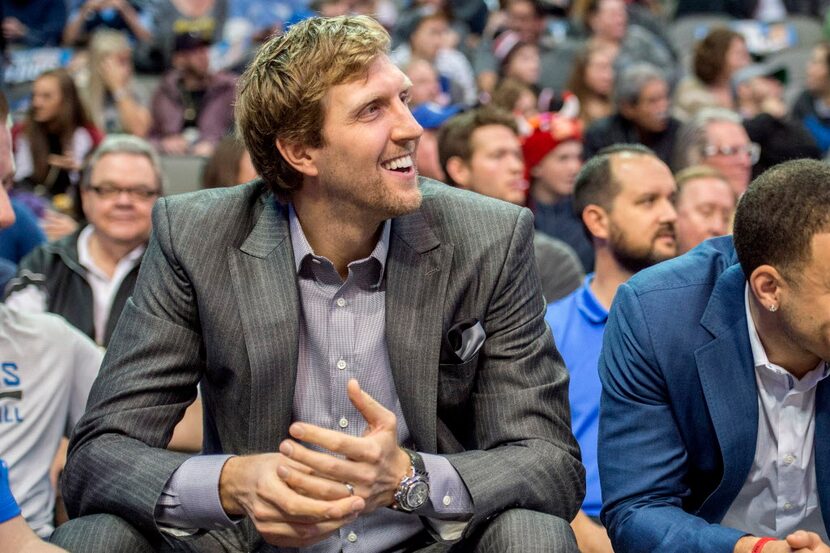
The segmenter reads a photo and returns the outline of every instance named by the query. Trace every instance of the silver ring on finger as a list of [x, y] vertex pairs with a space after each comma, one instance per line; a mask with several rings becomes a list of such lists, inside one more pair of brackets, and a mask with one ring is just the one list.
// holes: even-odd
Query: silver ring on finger
[[355, 490], [353, 485], [349, 483], [345, 483], [344, 481], [344, 486], [346, 487], [349, 492], [350, 495], [353, 496], [355, 495]]

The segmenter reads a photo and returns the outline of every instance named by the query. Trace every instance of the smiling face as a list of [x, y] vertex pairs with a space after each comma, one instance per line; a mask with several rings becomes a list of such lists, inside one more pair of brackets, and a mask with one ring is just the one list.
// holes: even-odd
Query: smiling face
[[410, 80], [383, 54], [373, 61], [365, 78], [334, 86], [329, 90], [324, 99], [323, 147], [305, 149], [306, 160], [296, 167], [306, 178], [306, 184], [295, 195], [311, 194], [324, 195], [331, 206], [336, 206], [339, 212], [378, 221], [413, 211], [419, 207], [421, 200], [414, 160], [418, 142], [423, 130], [413, 117], [409, 108]]
[[[144, 155], [121, 152], [114, 152], [103, 155], [93, 166], [88, 187], [82, 187], [81, 192], [84, 214], [99, 237], [119, 245], [135, 247], [148, 240], [151, 229], [151, 212], [158, 195], [141, 196], [140, 191], [159, 191], [158, 178], [149, 159]], [[108, 194], [95, 191], [102, 191], [117, 188], [118, 192]], [[140, 193], [128, 193], [128, 190]]]
[[63, 106], [63, 97], [60, 88], [60, 83], [57, 77], [50, 75], [46, 75], [36, 80], [33, 85], [32, 94], [32, 114], [35, 121], [41, 123], [46, 123], [56, 119]]
[[531, 172], [534, 179], [534, 186], [542, 187], [556, 197], [564, 197], [573, 193], [576, 177], [582, 166], [582, 154], [583, 148], [582, 143], [576, 140], [569, 140], [559, 145], [548, 153], [542, 160]]
[[813, 359], [812, 363], [816, 363], [820, 360], [830, 361], [830, 232], [819, 232], [812, 237], [810, 245], [810, 259], [787, 279], [786, 283], [780, 288], [780, 309], [777, 313], [780, 323], [780, 329], [791, 346], [801, 359]]

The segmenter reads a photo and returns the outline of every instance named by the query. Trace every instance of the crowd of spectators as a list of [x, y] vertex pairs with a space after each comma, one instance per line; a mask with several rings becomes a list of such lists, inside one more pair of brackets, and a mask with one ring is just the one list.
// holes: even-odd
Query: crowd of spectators
[[[641, 269], [690, 250], [704, 240], [731, 233], [736, 205], [754, 177], [789, 159], [823, 159], [830, 150], [830, 41], [805, 44], [803, 83], [765, 52], [750, 51], [748, 40], [729, 20], [784, 21], [789, 16], [824, 17], [825, 2], [677, 2], [675, 15], [656, 0], [500, 0], [310, 0], [10, 0], [0, 4], [4, 122], [8, 122], [14, 164], [0, 164], [2, 185], [9, 194], [15, 221], [0, 230], [0, 289], [8, 310], [0, 310], [0, 335], [15, 313], [58, 313], [75, 327], [71, 331], [45, 318], [44, 331], [67, 334], [79, 348], [105, 347], [135, 283], [150, 233], [153, 203], [173, 184], [177, 190], [241, 185], [258, 177], [250, 155], [233, 131], [237, 79], [261, 44], [303, 18], [357, 13], [374, 15], [392, 35], [390, 58], [411, 80], [410, 108], [423, 129], [416, 161], [421, 176], [529, 208], [535, 215], [534, 253], [548, 307], [547, 320], [570, 371], [573, 430], [581, 444], [588, 477], [588, 496], [573, 526], [582, 551], [610, 553], [611, 545], [598, 519], [602, 502], [596, 460], [600, 385], [596, 369], [608, 311], [617, 287]], [[32, 488], [45, 486], [48, 471], [59, 472], [63, 450], [52, 428], [47, 452], [23, 467], [10, 443], [17, 440], [0, 422], [0, 457], [10, 463], [11, 487], [31, 527], [45, 537], [54, 524], [54, 489], [41, 491], [45, 499], [32, 511]], [[676, 16], [702, 13], [723, 16], [723, 23], [702, 27], [691, 51], [678, 51], [666, 30]], [[184, 183], [169, 183], [162, 160], [176, 158], [198, 159], [204, 170]], [[169, 447], [199, 450], [198, 399]], [[62, 417], [70, 427], [91, 383], [88, 366], [101, 362], [94, 348], [84, 358], [82, 389]], [[34, 63], [59, 50], [32, 80], [18, 80], [13, 63]], [[637, 194], [651, 196], [647, 210], [639, 204]], [[612, 187], [611, 171], [623, 176]]]

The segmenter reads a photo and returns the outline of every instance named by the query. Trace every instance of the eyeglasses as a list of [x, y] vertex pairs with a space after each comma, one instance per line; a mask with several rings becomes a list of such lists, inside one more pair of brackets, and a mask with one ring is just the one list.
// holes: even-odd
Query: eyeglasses
[[736, 146], [716, 146], [712, 144], [705, 145], [702, 150], [705, 157], [712, 157], [716, 155], [731, 156], [742, 154], [748, 154], [753, 165], [757, 163], [760, 156], [761, 148], [759, 144], [755, 143], [750, 143], [746, 145]]
[[101, 185], [89, 185], [87, 188], [92, 191], [101, 198], [106, 199], [111, 199], [116, 197], [122, 193], [126, 193], [132, 198], [138, 200], [150, 200], [160, 195], [160, 191], [156, 189], [152, 189], [145, 187], [122, 188], [106, 184]]

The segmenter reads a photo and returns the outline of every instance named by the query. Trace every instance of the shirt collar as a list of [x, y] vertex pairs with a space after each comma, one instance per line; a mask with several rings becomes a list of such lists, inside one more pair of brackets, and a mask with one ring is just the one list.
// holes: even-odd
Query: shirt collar
[[801, 393], [814, 387], [830, 373], [830, 365], [824, 361], [819, 361], [818, 365], [800, 379], [795, 378], [790, 372], [778, 365], [770, 362], [759, 336], [750, 308], [750, 290], [748, 282], [745, 286], [745, 311], [752, 355], [755, 368], [759, 373], [771, 376], [776, 380], [786, 380], [789, 389], [795, 389]]
[[[299, 275], [306, 258], [331, 264], [330, 260], [315, 254], [307, 239], [294, 209], [293, 204], [289, 204], [289, 226], [296, 270]], [[350, 268], [367, 265], [367, 261], [374, 260], [376, 263], [372, 264], [371, 285], [376, 288], [381, 284], [387, 259], [391, 234], [391, 220], [387, 219], [384, 224], [380, 237], [373, 250], [368, 257], [348, 263]]]
[[590, 285], [594, 277], [594, 273], [590, 273], [586, 276], [581, 288], [577, 291], [576, 300], [577, 307], [585, 319], [594, 324], [604, 324], [608, 318], [608, 312], [592, 292]]
[[[77, 242], [78, 260], [79, 264], [91, 273], [100, 278], [109, 281], [110, 277], [103, 271], [99, 268], [91, 254], [89, 244], [94, 230], [94, 226], [90, 224], [82, 229], [78, 236]], [[141, 258], [146, 248], [146, 244], [141, 244], [132, 250], [121, 259], [118, 264], [126, 264], [133, 266], [137, 264]]]

